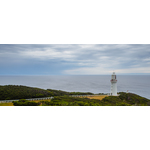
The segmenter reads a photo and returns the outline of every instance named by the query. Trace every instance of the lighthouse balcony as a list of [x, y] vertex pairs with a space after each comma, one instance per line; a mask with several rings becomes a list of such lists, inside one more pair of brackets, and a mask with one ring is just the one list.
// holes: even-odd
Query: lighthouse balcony
[[109, 80], [113, 83], [116, 83], [118, 81], [115, 79]]

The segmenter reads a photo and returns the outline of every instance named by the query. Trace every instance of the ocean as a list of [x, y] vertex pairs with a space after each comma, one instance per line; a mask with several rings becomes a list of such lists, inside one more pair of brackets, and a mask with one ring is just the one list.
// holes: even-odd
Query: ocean
[[[110, 84], [111, 76], [109, 75], [73, 75], [71, 76], [0, 76], [0, 85], [21, 85], [33, 87], [36, 87], [44, 89], [51, 89], [62, 90], [70, 92], [91, 92], [96, 94], [99, 93], [110, 93], [110, 89], [111, 83]], [[144, 97], [150, 99], [150, 75], [117, 75], [117, 81], [118, 79], [117, 86], [118, 92], [126, 92], [127, 90], [131, 93], [134, 93]]]

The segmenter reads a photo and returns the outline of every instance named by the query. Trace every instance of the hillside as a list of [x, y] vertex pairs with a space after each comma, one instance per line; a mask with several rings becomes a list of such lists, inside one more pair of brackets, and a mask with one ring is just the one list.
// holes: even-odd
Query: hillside
[[145, 98], [133, 93], [127, 93], [121, 92], [118, 94], [120, 94], [119, 98], [121, 99], [119, 100], [123, 100], [122, 101], [132, 105], [138, 105], [136, 106], [140, 105], [141, 106], [146, 105], [150, 106], [150, 100], [146, 98]]
[[120, 96], [109, 96], [102, 99], [103, 100], [94, 99], [94, 96], [93, 99], [85, 98], [86, 97], [81, 98], [77, 97], [61, 96], [56, 96], [51, 100], [47, 101], [31, 102], [25, 100], [21, 100], [17, 102], [13, 102], [14, 105], [17, 106], [149, 106], [150, 104], [150, 100], [147, 99], [142, 97], [135, 94], [129, 93], [122, 93], [124, 92], [120, 93]]
[[8, 85], [4, 86], [0, 86], [0, 100], [21, 99], [35, 98], [40, 97], [38, 98], [43, 97], [48, 97], [54, 95], [49, 91], [37, 88], [28, 87], [24, 86]]
[[81, 98], [65, 97], [55, 97], [55, 98], [50, 101], [52, 102], [47, 103], [47, 105], [54, 106], [149, 106], [150, 104], [150, 100], [147, 99], [135, 94], [131, 93], [126, 93], [122, 92], [121, 91], [120, 96], [110, 96], [106, 97], [101, 100], [94, 99], [94, 97], [93, 95], [93, 99], [85, 98]]
[[25, 86], [11, 85], [7, 85], [3, 86], [0, 86], [0, 100], [7, 100], [20, 99], [37, 98], [47, 97], [56, 96], [73, 95], [91, 95], [94, 93], [87, 92], [89, 93], [77, 92], [67, 92], [59, 90], [48, 89], [46, 90], [38, 88], [29, 87]]
[[[94, 99], [94, 97], [93, 93], [87, 92], [88, 93], [78, 92], [67, 92], [59, 90], [48, 89], [46, 90], [38, 88], [29, 87], [25, 86], [9, 85], [5, 85], [7, 86], [0, 86], [0, 100], [18, 99], [22, 99], [35, 98], [49, 97], [53, 96], [54, 98], [50, 101], [44, 101], [32, 103], [26, 101], [22, 101], [16, 102], [13, 104], [20, 105], [25, 105], [27, 106], [32, 105], [39, 106], [37, 105], [56, 106], [150, 106], [150, 100], [140, 96], [132, 93], [128, 93], [120, 92], [120, 96], [109, 96], [102, 98], [102, 100]], [[88, 97], [79, 98], [77, 97], [70, 97], [70, 95], [93, 95], [93, 96], [88, 98]]]

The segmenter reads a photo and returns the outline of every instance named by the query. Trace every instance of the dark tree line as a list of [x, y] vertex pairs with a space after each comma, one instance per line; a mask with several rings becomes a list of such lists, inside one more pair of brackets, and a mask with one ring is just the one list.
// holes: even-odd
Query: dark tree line
[[4, 86], [0, 86], [0, 100], [4, 100], [17, 99], [22, 99], [35, 98], [39, 97], [40, 98], [44, 97], [48, 97], [52, 95], [53, 94], [49, 91], [37, 88], [28, 87], [24, 86], [8, 85]]
[[93, 93], [89, 92], [68, 92], [59, 90], [47, 89], [49, 91], [53, 93], [53, 96], [58, 96], [71, 95], [93, 95]]

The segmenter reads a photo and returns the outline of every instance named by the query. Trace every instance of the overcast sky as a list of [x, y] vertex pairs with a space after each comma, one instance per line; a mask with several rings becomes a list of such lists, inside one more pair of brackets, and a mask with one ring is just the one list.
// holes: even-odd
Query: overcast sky
[[67, 44], [59, 45], [61, 44], [47, 44], [49, 45], [41, 44], [30, 44], [32, 45], [26, 44], [27, 45], [17, 44], [12, 45], [6, 44], [6, 45], [0, 44], [0, 75], [102, 75], [111, 74], [114, 70], [118, 74], [150, 74], [150, 44], [139, 45], [134, 44], [130, 45], [116, 44], [88, 44], [90, 45], [84, 44], [83, 45], [75, 44], [71, 45]]

